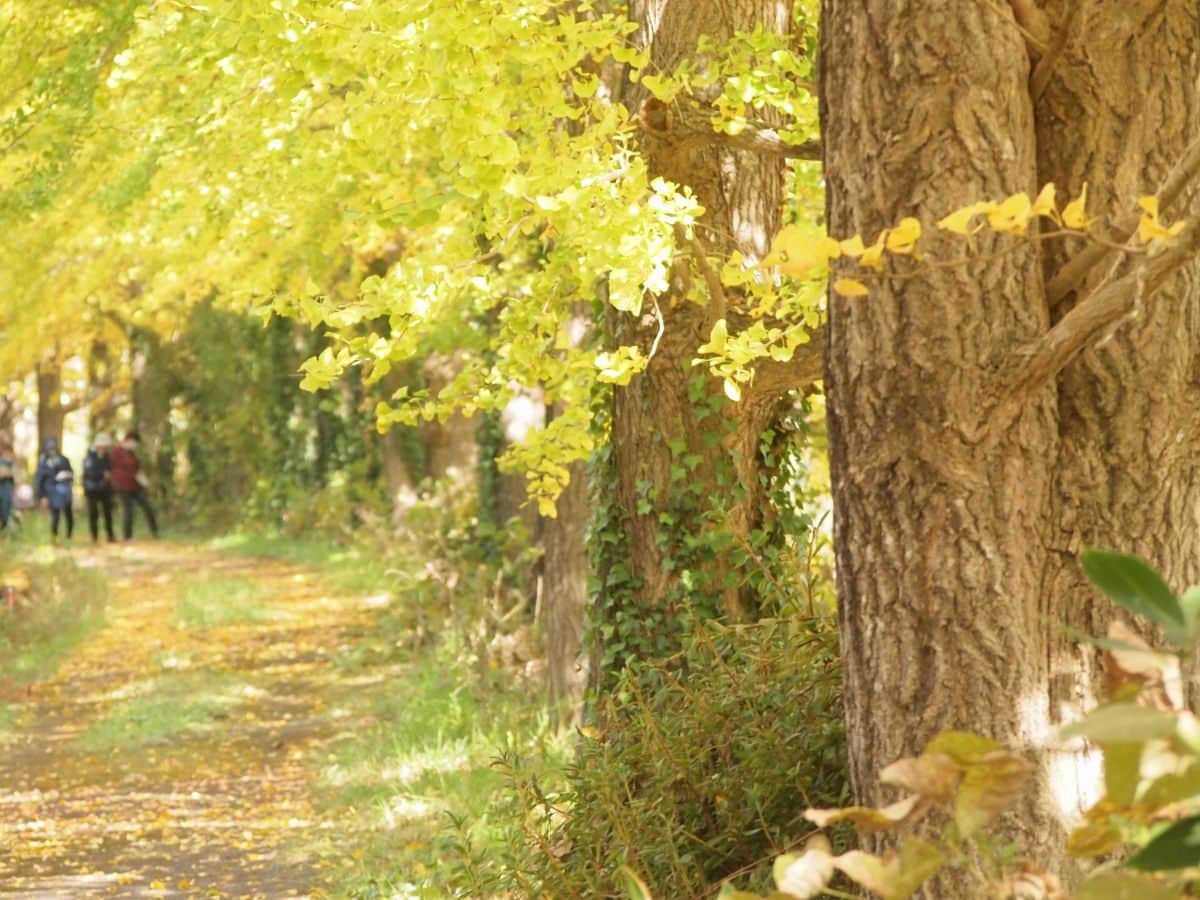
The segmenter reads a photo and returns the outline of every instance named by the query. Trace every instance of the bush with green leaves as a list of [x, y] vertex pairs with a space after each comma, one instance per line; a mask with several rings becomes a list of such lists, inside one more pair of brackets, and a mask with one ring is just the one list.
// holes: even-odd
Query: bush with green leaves
[[803, 818], [805, 806], [838, 804], [848, 797], [836, 622], [827, 617], [768, 620], [738, 627], [707, 623], [692, 635], [679, 659], [627, 670], [611, 693], [598, 700], [562, 781], [554, 786], [527, 774], [531, 767], [510, 757], [501, 761], [512, 780], [515, 809], [506, 811], [521, 823], [511, 834], [507, 852], [466, 859], [464, 889], [473, 895], [507, 891], [517, 896], [606, 897], [622, 895], [617, 873], [623, 865], [636, 870], [665, 897], [706, 897], [727, 877], [762, 886], [769, 881], [771, 860], [813, 832]]

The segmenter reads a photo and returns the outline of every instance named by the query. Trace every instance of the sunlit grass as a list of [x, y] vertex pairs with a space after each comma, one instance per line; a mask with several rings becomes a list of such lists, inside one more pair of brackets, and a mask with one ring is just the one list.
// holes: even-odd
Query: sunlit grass
[[[508, 784], [493, 764], [501, 750], [518, 750], [523, 756], [550, 739], [539, 687], [509, 678], [485, 678], [460, 655], [460, 649], [446, 644], [414, 651], [404, 663], [391, 665], [389, 677], [368, 684], [353, 698], [356, 714], [370, 716], [377, 724], [348, 736], [336, 746], [323, 776], [326, 810], [339, 818], [339, 839], [315, 850], [333, 867], [332, 896], [452, 896], [446, 853], [451, 816], [470, 816], [472, 842], [487, 847], [496, 836], [484, 812]], [[364, 666], [379, 665], [379, 656], [367, 652], [359, 657]], [[356, 849], [348, 855], [344, 850], [348, 839]]]
[[21, 547], [19, 557], [15, 545], [0, 547], [0, 584], [5, 584], [10, 572], [31, 588], [16, 595], [14, 604], [10, 607], [4, 592], [0, 592], [0, 676], [11, 685], [24, 685], [52, 675], [76, 646], [105, 623], [104, 608], [107, 589], [104, 577], [94, 570], [79, 568], [70, 557], [46, 547]]
[[205, 672], [169, 674], [135, 683], [119, 692], [108, 712], [79, 737], [78, 744], [82, 749], [94, 751], [154, 744], [200, 728], [227, 714], [230, 709], [242, 701], [248, 685], [224, 673]]
[[204, 542], [204, 546], [226, 553], [262, 557], [288, 562], [319, 567], [330, 584], [346, 590], [372, 591], [386, 587], [390, 581], [384, 565], [363, 547], [340, 547], [327, 540], [294, 538], [265, 532], [241, 532], [210, 539]]
[[248, 579], [234, 577], [184, 581], [178, 585], [175, 609], [175, 621], [181, 627], [196, 630], [201, 630], [234, 623], [259, 623], [281, 618], [284, 612], [263, 603], [263, 586]]

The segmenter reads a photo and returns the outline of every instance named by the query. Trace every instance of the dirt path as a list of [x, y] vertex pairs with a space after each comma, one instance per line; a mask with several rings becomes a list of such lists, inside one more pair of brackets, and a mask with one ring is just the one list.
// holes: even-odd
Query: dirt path
[[[75, 651], [52, 680], [37, 685], [21, 711], [16, 734], [0, 747], [0, 895], [20, 897], [309, 897], [319, 874], [292, 849], [321, 828], [309, 791], [320, 746], [355, 726], [328, 698], [336, 695], [336, 657], [366, 626], [369, 616], [362, 599], [332, 596], [311, 573], [292, 565], [259, 559], [230, 558], [166, 541], [121, 546], [79, 557], [109, 574], [109, 623]], [[178, 607], [181, 588], [196, 582], [253, 589], [260, 605], [212, 624], [181, 621]], [[202, 695], [207, 698], [182, 731], [155, 723], [182, 715]]]

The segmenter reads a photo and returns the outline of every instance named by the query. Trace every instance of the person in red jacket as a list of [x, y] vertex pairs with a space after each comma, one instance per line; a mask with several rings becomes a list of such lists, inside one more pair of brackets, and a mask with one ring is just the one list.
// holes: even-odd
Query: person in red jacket
[[146, 490], [147, 481], [140, 469], [140, 461], [136, 452], [141, 438], [135, 429], [126, 433], [124, 440], [110, 451], [110, 481], [121, 500], [123, 512], [123, 535], [125, 540], [131, 540], [133, 532], [133, 508], [135, 504], [143, 511], [153, 536], [158, 538], [158, 524]]

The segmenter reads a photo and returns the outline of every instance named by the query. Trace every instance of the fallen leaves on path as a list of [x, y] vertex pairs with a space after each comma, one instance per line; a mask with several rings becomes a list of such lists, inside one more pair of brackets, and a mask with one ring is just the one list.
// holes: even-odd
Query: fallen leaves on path
[[[79, 647], [52, 678], [21, 694], [15, 707], [16, 721], [0, 755], [0, 893], [20, 897], [306, 897], [318, 877], [313, 864], [289, 851], [326, 827], [316, 816], [310, 792], [316, 751], [348, 727], [326, 703], [340, 673], [333, 660], [369, 627], [371, 612], [360, 598], [330, 595], [314, 575], [298, 566], [269, 560], [231, 557], [167, 541], [107, 548], [79, 558], [110, 576], [109, 624]], [[254, 583], [262, 607], [209, 617], [212, 627], [196, 627], [178, 614], [181, 588], [206, 581], [218, 603], [222, 578]]]

